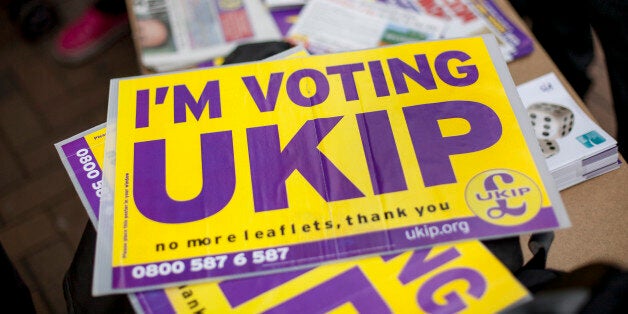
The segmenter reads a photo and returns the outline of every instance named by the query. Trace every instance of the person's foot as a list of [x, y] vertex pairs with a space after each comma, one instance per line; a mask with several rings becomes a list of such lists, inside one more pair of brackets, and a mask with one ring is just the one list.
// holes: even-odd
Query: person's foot
[[54, 43], [53, 54], [58, 61], [68, 64], [79, 64], [89, 60], [107, 48], [125, 35], [129, 33], [128, 17], [126, 13], [115, 15], [110, 15], [103, 13], [92, 7], [87, 9], [80, 17], [63, 28], [58, 35]]

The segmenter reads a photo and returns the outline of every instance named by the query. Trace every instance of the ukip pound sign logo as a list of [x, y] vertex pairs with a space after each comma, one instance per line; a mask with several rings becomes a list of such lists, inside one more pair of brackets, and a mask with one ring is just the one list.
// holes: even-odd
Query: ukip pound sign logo
[[527, 176], [516, 171], [504, 169], [493, 169], [479, 174], [470, 180], [466, 188], [465, 195], [466, 201], [470, 209], [480, 218], [492, 224], [511, 226], [519, 225], [528, 221], [537, 215], [541, 207], [541, 192], [533, 180]]
[[521, 206], [509, 207], [508, 204], [508, 198], [517, 196], [518, 192], [520, 196], [530, 191], [529, 188], [512, 189], [510, 192], [507, 190], [500, 190], [495, 179], [496, 177], [500, 177], [502, 181], [507, 184], [513, 183], [514, 180], [512, 176], [506, 173], [497, 173], [486, 178], [484, 182], [484, 187], [488, 195], [494, 198], [497, 204], [496, 207], [489, 208], [487, 215], [491, 218], [498, 219], [506, 215], [520, 216], [526, 212], [526, 201]]

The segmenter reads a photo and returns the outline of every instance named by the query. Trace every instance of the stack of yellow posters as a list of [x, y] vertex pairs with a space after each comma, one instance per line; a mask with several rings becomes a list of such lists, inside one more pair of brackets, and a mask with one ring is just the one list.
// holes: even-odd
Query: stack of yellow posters
[[[336, 263], [271, 275], [179, 286], [127, 294], [130, 301], [137, 313], [224, 313], [228, 312], [257, 313], [266, 311], [299, 312], [309, 313], [330, 311], [337, 308], [354, 308], [361, 312], [433, 312], [437, 311], [474, 312], [480, 311], [494, 312], [517, 305], [530, 299], [529, 293], [496, 258], [477, 239], [463, 242], [400, 253]], [[105, 123], [57, 143], [56, 147], [92, 222], [97, 227], [98, 201], [102, 192], [102, 164], [105, 140]]]
[[[84, 165], [95, 159], [103, 180], [81, 188], [100, 197], [97, 208], [83, 196], [83, 200], [99, 213], [91, 215], [98, 229], [93, 295], [130, 293], [138, 311], [150, 312], [153, 306], [171, 311], [225, 309], [247, 312], [304, 310], [312, 313], [352, 307], [359, 311], [398, 311], [411, 308], [419, 311], [477, 309], [497, 311], [525, 299], [528, 293], [476, 239], [487, 239], [568, 227], [569, 221], [494, 37], [478, 37], [406, 44], [369, 50], [226, 66], [217, 68], [112, 80], [105, 145], [93, 150], [89, 139], [102, 137], [83, 134], [56, 145], [76, 185], [82, 184]], [[104, 132], [104, 124], [93, 131]]]

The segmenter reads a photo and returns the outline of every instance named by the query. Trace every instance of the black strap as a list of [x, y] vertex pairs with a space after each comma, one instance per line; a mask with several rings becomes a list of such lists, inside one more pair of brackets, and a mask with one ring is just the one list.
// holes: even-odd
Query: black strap
[[85, 313], [95, 314], [100, 313], [135, 313], [126, 294], [120, 294], [97, 297], [92, 296], [93, 263], [94, 259], [96, 236], [96, 231], [89, 220], [86, 224], [83, 234], [69, 269], [66, 273], [63, 282], [63, 290], [68, 313], [74, 314]]
[[555, 236], [553, 231], [547, 232], [532, 234], [528, 242], [528, 247], [531, 252], [534, 256], [522, 267], [529, 269], [531, 268], [536, 269], [545, 269], [546, 267], [547, 259], [550, 248]]

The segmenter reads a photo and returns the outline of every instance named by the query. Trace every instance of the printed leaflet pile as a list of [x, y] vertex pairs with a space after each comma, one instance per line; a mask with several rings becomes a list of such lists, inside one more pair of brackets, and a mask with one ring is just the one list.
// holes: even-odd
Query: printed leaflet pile
[[553, 72], [542, 76], [522, 84], [517, 87], [523, 103], [527, 110], [534, 128], [535, 134], [547, 162], [548, 167], [554, 178], [559, 189], [565, 189], [589, 179], [619, 168], [620, 164], [617, 141], [611, 136], [587, 114], [583, 110], [570, 95]]

